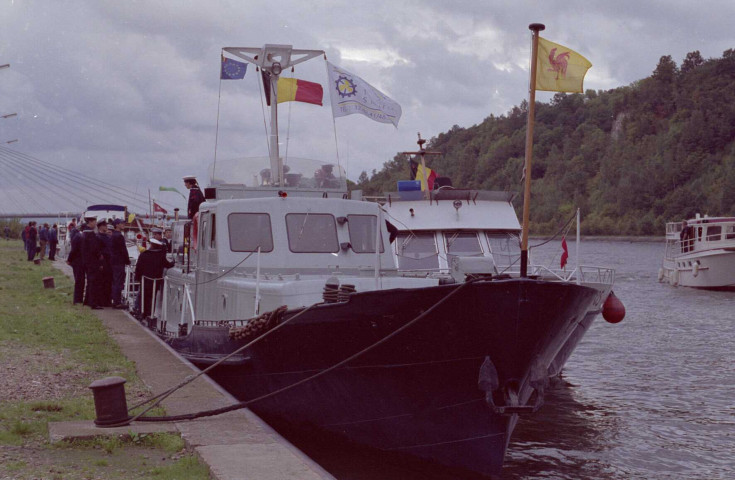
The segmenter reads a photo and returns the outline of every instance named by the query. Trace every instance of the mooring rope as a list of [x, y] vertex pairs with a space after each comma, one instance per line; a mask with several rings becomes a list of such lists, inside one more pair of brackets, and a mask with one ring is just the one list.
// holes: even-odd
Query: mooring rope
[[[481, 279], [470, 279], [455, 288], [429, 308], [415, 318], [371, 345], [324, 370], [287, 386], [251, 400], [244, 401], [225, 407], [186, 414], [158, 417], [141, 417], [144, 412], [123, 423], [110, 426], [121, 426], [126, 425], [135, 420], [139, 421], [160, 422], [189, 420], [222, 414], [245, 408], [252, 404], [277, 395], [323, 376], [361, 356], [384, 343], [426, 317], [446, 301], [466, 287]], [[253, 343], [287, 323], [285, 321], [252, 342]], [[160, 401], [146, 410], [154, 408]], [[201, 373], [209, 370], [213, 365]], [[249, 344], [239, 350], [251, 345]]]
[[[213, 369], [245, 349], [253, 345], [277, 330], [288, 324], [311, 309], [318, 304], [314, 304], [305, 308], [298, 313], [284, 321], [280, 322], [273, 322], [277, 324], [255, 339], [227, 355], [208, 367], [194, 375], [187, 376], [181, 383], [157, 395], [128, 408], [129, 412], [146, 404], [155, 401], [155, 403], [142, 412], [136, 415], [125, 422], [109, 426], [124, 426], [135, 420], [145, 421], [140, 417], [160, 404], [166, 398], [175, 392]], [[283, 313], [282, 306], [275, 311]], [[154, 417], [145, 417], [149, 419]]]

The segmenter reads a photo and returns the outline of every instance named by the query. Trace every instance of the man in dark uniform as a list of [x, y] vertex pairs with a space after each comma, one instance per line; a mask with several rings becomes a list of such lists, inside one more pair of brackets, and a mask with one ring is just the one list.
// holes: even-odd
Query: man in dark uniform
[[150, 240], [150, 248], [141, 253], [136, 263], [135, 276], [135, 281], [142, 282], [141, 292], [142, 290], [143, 300], [141, 304], [143, 318], [150, 317], [153, 308], [154, 284], [155, 279], [156, 291], [160, 295], [163, 289], [163, 273], [165, 268], [170, 268], [174, 266], [174, 262], [167, 259], [161, 241], [154, 238]]
[[28, 249], [27, 247], [28, 255], [27, 261], [33, 261], [35, 256], [37, 252], [37, 239], [38, 235], [36, 227], [35, 228], [36, 222], [32, 220], [29, 224], [29, 229], [27, 233], [27, 241]]
[[98, 233], [97, 235], [100, 242], [103, 268], [101, 274], [101, 278], [100, 295], [98, 305], [105, 307], [109, 307], [111, 303], [112, 277], [111, 256], [112, 239], [108, 230], [108, 225], [107, 221], [103, 220], [97, 223]]
[[55, 261], [55, 257], [57, 249], [58, 241], [57, 224], [53, 224], [51, 228], [49, 229], [48, 233], [49, 255], [49, 260]]
[[127, 306], [121, 302], [121, 293], [124, 287], [126, 266], [131, 264], [125, 240], [122, 232], [125, 222], [121, 219], [115, 219], [113, 222], [114, 229], [112, 233], [111, 250], [112, 286], [112, 303], [114, 308], [124, 308]]
[[93, 309], [99, 309], [104, 308], [100, 305], [103, 264], [102, 247], [101, 243], [95, 232], [97, 219], [93, 217], [85, 217], [86, 228], [82, 234], [82, 255], [86, 277], [86, 292], [85, 303]]
[[[84, 302], [85, 286], [85, 272], [82, 254], [82, 235], [74, 227], [70, 227], [70, 231], [77, 231], [76, 235], [71, 235], [71, 247], [66, 263], [72, 267], [74, 278], [74, 285], [73, 304], [80, 304]], [[87, 227], [82, 226], [82, 230]]]
[[172, 237], [172, 232], [171, 228], [167, 227], [164, 231], [164, 235], [162, 241], [164, 248], [167, 253], [172, 253], [172, 242], [171, 235]]
[[194, 176], [184, 176], [183, 180], [187, 189], [189, 189], [189, 196], [187, 213], [188, 219], [193, 219], [194, 215], [198, 213], [200, 205], [205, 199], [196, 179]]

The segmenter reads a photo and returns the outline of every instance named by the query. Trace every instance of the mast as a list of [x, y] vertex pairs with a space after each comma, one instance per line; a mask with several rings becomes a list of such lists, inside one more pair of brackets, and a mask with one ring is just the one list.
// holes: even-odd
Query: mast
[[419, 145], [419, 150], [414, 152], [402, 152], [403, 155], [412, 155], [419, 156], [421, 161], [421, 165], [423, 170], [421, 184], [422, 191], [424, 191], [424, 197], [428, 200], [430, 196], [430, 192], [428, 186], [428, 180], [426, 172], [425, 155], [441, 155], [441, 152], [435, 151], [428, 151], [424, 149], [424, 145], [426, 142], [426, 140], [421, 138], [421, 135], [419, 131], [418, 136], [417, 144]]
[[532, 46], [529, 99], [527, 123], [527, 130], [525, 152], [525, 181], [522, 226], [521, 258], [520, 273], [521, 277], [527, 277], [528, 257], [528, 245], [530, 206], [531, 169], [533, 146], [533, 138], [535, 106], [536, 76], [539, 32], [545, 29], [545, 25], [538, 23], [529, 24], [529, 29], [533, 31]]
[[277, 87], [278, 79], [283, 71], [303, 62], [324, 54], [324, 50], [311, 50], [293, 49], [291, 45], [266, 44], [262, 48], [240, 47], [227, 47], [222, 50], [238, 58], [255, 65], [264, 72], [269, 73], [263, 78], [269, 78], [268, 86], [264, 84], [266, 98], [270, 98], [270, 124], [271, 132], [269, 140], [269, 152], [272, 185], [284, 186], [283, 175], [283, 161], [280, 155], [279, 148], [277, 100]]

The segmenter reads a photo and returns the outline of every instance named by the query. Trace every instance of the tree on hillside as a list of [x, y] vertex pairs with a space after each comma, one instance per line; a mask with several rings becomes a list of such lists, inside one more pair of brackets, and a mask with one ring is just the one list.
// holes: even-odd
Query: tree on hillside
[[[650, 76], [629, 85], [606, 91], [588, 91], [583, 94], [555, 94], [549, 103], [537, 102], [534, 142], [531, 230], [538, 235], [556, 231], [570, 209], [582, 208], [583, 232], [591, 234], [661, 234], [666, 221], [679, 220], [698, 212], [712, 215], [735, 214], [735, 49], [724, 51], [722, 58], [703, 59], [699, 51], [688, 52], [679, 69], [670, 55], [663, 55]], [[451, 177], [455, 187], [521, 191], [520, 179], [525, 149], [527, 102], [523, 102], [503, 115], [490, 115], [480, 124], [465, 128], [456, 125], [428, 141], [427, 149], [440, 151], [443, 155], [432, 160], [430, 167], [443, 176]], [[399, 156], [369, 177], [361, 174], [358, 184], [365, 192], [378, 193], [395, 188], [395, 180], [408, 178], [404, 159]]]

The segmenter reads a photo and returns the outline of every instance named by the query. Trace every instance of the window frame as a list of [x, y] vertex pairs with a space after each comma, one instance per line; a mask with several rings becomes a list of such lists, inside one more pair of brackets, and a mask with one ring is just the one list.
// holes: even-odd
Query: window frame
[[[338, 253], [340, 250], [340, 244], [337, 229], [336, 217], [332, 214], [328, 213], [296, 212], [292, 212], [285, 215], [284, 219], [289, 250], [293, 253], [322, 253], [329, 254]], [[335, 244], [334, 250], [294, 250], [292, 245], [290, 232], [289, 229], [289, 216], [304, 216], [308, 219], [309, 216], [318, 217], [329, 217], [332, 221]], [[304, 220], [304, 225], [306, 224]]]
[[268, 228], [270, 236], [270, 249], [263, 249], [261, 245], [260, 253], [265, 253], [272, 252], [275, 247], [273, 232], [273, 226], [271, 220], [270, 214], [266, 212], [232, 212], [227, 215], [228, 238], [230, 251], [235, 252], [257, 252], [257, 248], [253, 250], [237, 250], [233, 248], [233, 239], [232, 234], [233, 232], [231, 226], [232, 217], [237, 215], [248, 216], [257, 215], [264, 216], [268, 221]]

